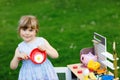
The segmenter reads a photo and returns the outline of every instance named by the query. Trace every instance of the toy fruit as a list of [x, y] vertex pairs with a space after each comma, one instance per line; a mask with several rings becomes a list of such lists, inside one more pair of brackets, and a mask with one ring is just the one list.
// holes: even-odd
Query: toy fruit
[[103, 74], [107, 72], [107, 71], [104, 67], [103, 69], [99, 69], [96, 71], [98, 75], [99, 74]]
[[39, 64], [43, 63], [46, 59], [46, 52], [44, 51], [42, 51], [37, 48], [35, 48], [35, 50], [34, 48], [30, 54], [30, 57], [31, 61], [35, 63], [35, 64]]
[[91, 80], [97, 80], [97, 79], [94, 73], [92, 71], [90, 74], [89, 72], [89, 76]]
[[88, 66], [88, 69], [95, 71], [99, 68], [100, 68], [100, 63], [92, 60], [91, 59], [88, 63], [87, 68]]

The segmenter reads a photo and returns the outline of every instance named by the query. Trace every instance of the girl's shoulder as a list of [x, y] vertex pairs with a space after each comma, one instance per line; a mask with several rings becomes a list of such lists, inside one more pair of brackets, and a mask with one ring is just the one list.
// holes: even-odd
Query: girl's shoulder
[[37, 42], [40, 42], [45, 43], [45, 38], [43, 37], [37, 37]]
[[43, 37], [37, 37], [37, 41], [43, 43], [48, 43], [48, 41]]
[[25, 44], [23, 40], [22, 42], [19, 43], [18, 46], [24, 45]]
[[40, 40], [44, 41], [46, 39], [43, 37], [37, 37], [37, 40]]

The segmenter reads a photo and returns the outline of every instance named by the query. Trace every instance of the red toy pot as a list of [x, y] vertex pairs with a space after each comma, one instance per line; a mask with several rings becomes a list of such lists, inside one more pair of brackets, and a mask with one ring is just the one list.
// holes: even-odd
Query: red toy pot
[[37, 48], [36, 48], [32, 50], [30, 54], [30, 58], [33, 63], [38, 64], [42, 64], [46, 59], [46, 51], [42, 51]]

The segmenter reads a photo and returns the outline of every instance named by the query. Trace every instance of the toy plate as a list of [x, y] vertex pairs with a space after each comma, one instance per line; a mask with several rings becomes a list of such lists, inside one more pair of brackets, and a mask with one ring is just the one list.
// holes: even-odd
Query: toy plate
[[46, 52], [44, 51], [42, 51], [37, 48], [36, 48], [32, 50], [30, 54], [30, 57], [31, 61], [35, 63], [36, 64], [42, 64], [46, 59]]

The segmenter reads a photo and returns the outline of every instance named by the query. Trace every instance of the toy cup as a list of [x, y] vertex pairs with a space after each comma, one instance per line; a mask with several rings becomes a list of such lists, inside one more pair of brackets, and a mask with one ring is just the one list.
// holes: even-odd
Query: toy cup
[[36, 48], [32, 50], [30, 54], [30, 58], [33, 63], [38, 64], [42, 64], [46, 59], [46, 52], [44, 51], [42, 51], [37, 48]]

